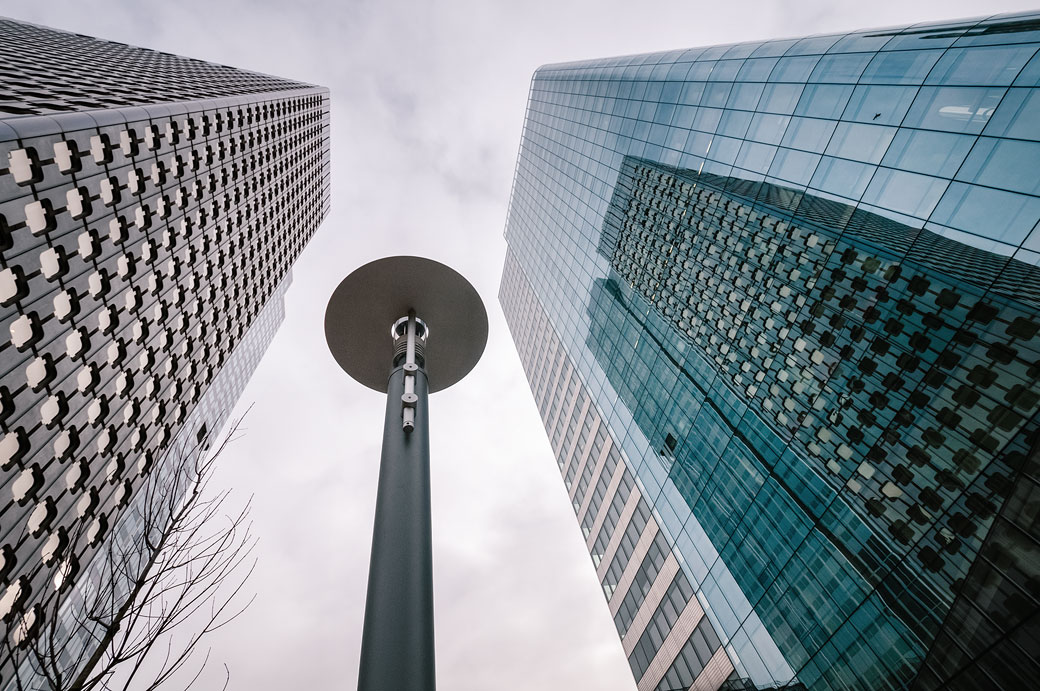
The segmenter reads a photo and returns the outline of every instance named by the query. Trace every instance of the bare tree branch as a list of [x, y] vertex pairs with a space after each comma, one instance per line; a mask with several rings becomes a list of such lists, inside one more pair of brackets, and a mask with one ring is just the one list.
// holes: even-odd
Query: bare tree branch
[[[239, 418], [212, 453], [204, 441], [147, 469], [136, 495], [84, 573], [75, 574], [75, 555], [89, 550], [88, 521], [81, 521], [60, 554], [53, 555], [52, 575], [57, 592], [46, 605], [8, 617], [3, 646], [15, 663], [15, 690], [96, 691], [119, 688], [159, 689], [177, 677], [193, 660], [203, 638], [241, 616], [256, 595], [239, 604], [245, 586], [257, 563], [253, 553], [257, 542], [250, 523], [251, 497], [240, 510], [228, 512], [225, 507], [231, 492], [209, 490], [215, 461], [241, 430]], [[208, 648], [185, 688], [196, 684], [211, 657]], [[80, 651], [79, 659], [67, 659], [72, 651]], [[231, 674], [225, 665], [225, 690]]]

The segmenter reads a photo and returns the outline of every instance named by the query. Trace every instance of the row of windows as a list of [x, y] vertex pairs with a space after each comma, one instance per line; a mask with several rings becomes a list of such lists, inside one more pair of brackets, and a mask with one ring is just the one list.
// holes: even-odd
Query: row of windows
[[581, 524], [584, 536], [586, 540], [590, 537], [592, 528], [598, 515], [601, 504], [606, 495], [607, 490], [621, 457], [617, 447], [612, 444], [594, 489]]
[[614, 618], [616, 628], [623, 639], [644, 600], [656, 579], [670, 551], [667, 541], [662, 532], [658, 532], [635, 574]]
[[[0, 34], [5, 92], [0, 99], [0, 112], [17, 115], [74, 111], [208, 99], [309, 88], [306, 84], [216, 64], [4, 19], [0, 23]], [[60, 63], [54, 60], [55, 55], [61, 55]]]
[[618, 542], [612, 559], [603, 577], [602, 584], [607, 600], [611, 599], [649, 520], [651, 515], [650, 505], [640, 497], [637, 501], [636, 505], [623, 534]]
[[636, 679], [640, 680], [668, 636], [679, 617], [693, 597], [693, 588], [681, 570], [674, 577], [659, 605], [651, 617], [643, 633], [629, 656], [630, 665]]
[[[621, 454], [611, 441], [604, 424], [600, 423], [593, 440], [593, 448], [585, 452], [583, 448], [596, 425], [591, 407], [584, 417], [582, 428], [587, 431], [584, 442], [564, 445], [559, 453], [561, 469], [577, 466], [579, 457], [586, 456], [583, 486], [587, 487], [595, 476], [597, 459], [605, 443], [609, 446], [584, 515], [580, 514], [581, 499], [577, 496], [586, 490], [576, 490], [575, 503], [587, 539], [598, 519], [603, 521], [591, 550], [594, 562], [598, 566], [606, 551], [635, 484], [632, 475], [621, 461]], [[554, 392], [538, 382], [553, 381], [558, 373], [565, 368], [566, 357], [539, 307], [531, 301], [532, 296], [516, 266], [507, 258], [500, 298], [511, 327], [518, 323], [525, 323], [523, 331], [514, 330], [514, 339], [540, 408], [545, 411]], [[616, 620], [622, 633], [627, 629], [657, 577], [670, 548], [665, 535], [657, 532], [638, 568], [633, 572], [633, 581], [620, 604]], [[616, 552], [605, 571], [604, 584], [608, 600], [626, 568], [641, 534], [652, 519], [649, 504], [639, 497], [624, 532], [617, 541]], [[620, 474], [616, 489], [609, 505], [600, 512], [601, 505], [615, 474]], [[672, 596], [682, 592], [688, 601], [692, 593], [688, 580], [683, 577], [682, 586], [671, 585]], [[544, 417], [548, 430], [555, 421], [558, 429], [563, 425], [550, 413]], [[574, 405], [572, 419], [582, 414], [583, 406]], [[574, 399], [585, 396], [583, 387], [574, 391]], [[557, 384], [555, 392], [570, 391], [571, 382], [566, 389]], [[645, 654], [650, 642], [643, 642]], [[659, 615], [658, 626], [665, 625]], [[673, 667], [684, 664], [679, 660]], [[563, 454], [569, 449], [569, 457]]]

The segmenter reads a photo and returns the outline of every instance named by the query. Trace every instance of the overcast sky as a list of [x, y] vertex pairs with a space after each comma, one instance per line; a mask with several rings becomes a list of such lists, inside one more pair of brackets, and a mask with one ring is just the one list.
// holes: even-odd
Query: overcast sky
[[354, 689], [356, 682], [384, 401], [340, 372], [325, 347], [322, 323], [327, 298], [344, 275], [369, 260], [392, 254], [426, 255], [455, 267], [475, 284], [490, 311], [490, 340], [482, 361], [464, 382], [431, 398], [438, 678], [441, 689], [631, 690], [635, 686], [498, 305], [497, 291], [504, 252], [503, 227], [531, 75], [539, 65], [562, 61], [873, 27], [1030, 9], [1030, 2], [927, 0], [756, 2], [619, 2], [351, 0], [318, 3], [258, 1], [92, 2], [46, 0], [0, 4], [0, 15], [327, 86], [332, 92], [332, 212], [295, 265], [286, 319], [240, 402], [240, 411], [252, 403], [244, 436], [222, 457], [218, 482], [234, 487], [240, 501], [254, 494], [255, 531], [260, 537], [260, 564], [250, 584], [259, 598], [245, 615], [213, 638], [213, 661], [200, 689], [219, 688], [227, 661], [235, 690]]

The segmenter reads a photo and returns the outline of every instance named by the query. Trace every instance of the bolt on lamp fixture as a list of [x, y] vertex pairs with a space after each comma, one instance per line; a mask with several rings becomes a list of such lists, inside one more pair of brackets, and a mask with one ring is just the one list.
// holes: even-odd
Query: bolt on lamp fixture
[[397, 256], [375, 260], [355, 270], [340, 283], [330, 299], [325, 316], [326, 340], [337, 363], [356, 381], [387, 396], [358, 685], [359, 691], [433, 691], [435, 686], [428, 394], [443, 390], [462, 379], [481, 358], [488, 335], [487, 313], [478, 293], [464, 277], [443, 264], [421, 257]]

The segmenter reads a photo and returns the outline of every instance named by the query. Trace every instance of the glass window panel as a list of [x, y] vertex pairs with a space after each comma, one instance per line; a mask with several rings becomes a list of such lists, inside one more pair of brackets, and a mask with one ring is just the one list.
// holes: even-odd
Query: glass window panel
[[993, 114], [1005, 90], [1001, 88], [961, 87], [922, 87], [907, 115], [904, 126], [977, 134], [983, 129]]
[[[1014, 258], [1020, 261], [1025, 262], [1031, 265], [1040, 267], [1040, 253], [1028, 251], [1024, 248], [1015, 253]], [[1040, 248], [1040, 229], [1034, 229], [1025, 242], [1023, 246]]]
[[730, 175], [732, 167], [729, 163], [720, 163], [710, 159], [705, 159], [699, 172], [710, 173], [722, 176]]
[[708, 152], [707, 157], [715, 161], [728, 164], [733, 163], [742, 143], [742, 139], [718, 136], [713, 141]]
[[768, 83], [765, 88], [759, 103], [758, 109], [765, 112], [787, 114], [793, 113], [804, 88], [804, 84]]
[[692, 62], [697, 60], [705, 52], [706, 48], [702, 47], [685, 50], [678, 60], [685, 62]]
[[821, 152], [825, 149], [836, 126], [836, 121], [812, 118], [805, 118], [795, 117], [791, 121], [785, 133], [782, 143], [786, 146], [798, 149]]
[[715, 107], [724, 107], [729, 98], [732, 87], [732, 83], [716, 83], [712, 84], [708, 84], [705, 89], [703, 99], [700, 105]]
[[749, 42], [730, 45], [722, 56], [723, 59], [732, 60], [747, 58], [763, 43], [760, 42]]
[[810, 84], [805, 87], [798, 105], [795, 111], [797, 115], [835, 119], [839, 118], [843, 112], [855, 87], [850, 85]]
[[809, 153], [790, 149], [781, 148], [774, 157], [769, 174], [779, 179], [793, 183], [799, 186], [807, 186], [821, 158], [820, 154]]
[[692, 128], [697, 112], [696, 106], [678, 106], [676, 110], [671, 124], [675, 127], [685, 128], [687, 129]]
[[743, 60], [722, 60], [717, 63], [708, 78], [708, 81], [733, 81], [742, 64]]
[[660, 95], [658, 100], [663, 103], [674, 104], [678, 102], [682, 87], [682, 84], [675, 82], [665, 82], [662, 86]]
[[811, 187], [855, 201], [861, 197], [867, 185], [874, 170], [873, 166], [851, 161], [824, 156], [816, 170], [811, 182]]
[[1035, 89], [1011, 88], [993, 114], [984, 132], [988, 135], [1010, 137], [1040, 141], [1040, 90]]
[[818, 55], [824, 53], [840, 39], [842, 35], [833, 35], [831, 36], [819, 36], [804, 38], [798, 41], [786, 54], [787, 56], [802, 55]]
[[753, 118], [746, 137], [754, 141], [772, 144], [779, 144], [785, 132], [791, 116], [756, 113]]
[[769, 76], [778, 62], [778, 58], [772, 57], [767, 58], [750, 58], [746, 60], [737, 75], [736, 80], [746, 82], [764, 82]]
[[871, 163], [879, 163], [894, 135], [896, 128], [873, 125], [841, 122], [837, 126], [825, 153], [835, 156]]
[[831, 49], [830, 53], [850, 53], [867, 52], [872, 53], [882, 49], [885, 45], [900, 28], [896, 28], [890, 31], [880, 30], [844, 35]]
[[843, 119], [887, 125], [900, 125], [917, 92], [917, 87], [878, 85], [859, 85], [855, 90], [843, 115]]
[[944, 51], [938, 50], [916, 50], [910, 51], [881, 52], [874, 56], [869, 65], [865, 69], [861, 78], [861, 83], [902, 85], [903, 84], [920, 84], [934, 64], [938, 61]]
[[761, 97], [764, 87], [764, 83], [736, 83], [733, 88], [727, 107], [736, 109], [747, 110], [755, 110]]
[[649, 136], [645, 139], [648, 143], [659, 146], [664, 144], [668, 132], [668, 128], [666, 125], [658, 124], [653, 124], [650, 129]]
[[922, 219], [927, 219], [941, 197], [948, 184], [948, 180], [924, 175], [885, 168], [879, 168], [873, 177], [863, 197], [863, 202], [896, 212]]
[[1038, 51], [1023, 69], [1013, 83], [1017, 86], [1040, 86], [1040, 51]]
[[750, 121], [752, 117], [752, 113], [746, 111], [726, 110], [717, 129], [720, 134], [736, 137], [743, 138], [747, 131]]
[[650, 123], [645, 121], [640, 120], [635, 122], [632, 134], [633, 139], [640, 142], [645, 142], [649, 134], [650, 128]]
[[1037, 173], [1037, 167], [1040, 162], [1040, 143], [1012, 140], [1003, 140], [984, 137], [978, 140], [958, 174], [956, 179], [1034, 195], [1040, 194], [1040, 177]]
[[914, 25], [902, 31], [885, 46], [885, 51], [930, 48], [945, 48], [953, 44], [964, 32], [970, 30], [978, 21], [970, 19], [966, 21], [942, 22], [927, 22]]
[[693, 132], [688, 139], [686, 147], [686, 152], [697, 156], [705, 156], [713, 140], [713, 135], [709, 133]]
[[666, 80], [671, 81], [684, 82], [691, 66], [691, 62], [678, 62], [671, 65], [665, 77]]
[[1010, 85], [1018, 75], [1021, 69], [1037, 50], [1035, 45], [1028, 44], [964, 48], [951, 48], [943, 55], [927, 78], [926, 83], [931, 84], [982, 86]]
[[734, 164], [744, 169], [762, 174], [768, 170], [773, 157], [778, 147], [752, 142], [744, 142]]
[[745, 631], [741, 630], [732, 638], [730, 644], [735, 651], [738, 658], [746, 671], [742, 674], [760, 682], [759, 686], [779, 686], [769, 673], [761, 659], [759, 653], [748, 639]]
[[1040, 199], [1005, 191], [971, 185], [953, 181], [929, 220], [1011, 245], [1019, 245], [1040, 218]]
[[705, 82], [686, 82], [683, 86], [679, 102], [680, 104], [695, 105], [700, 105], [702, 101], [702, 97], [704, 92]]
[[1017, 43], [1036, 42], [1040, 39], [1040, 14], [1034, 12], [1011, 15], [1005, 15], [982, 22], [956, 42], [956, 46], [975, 45], [1000, 44], [1011, 42]]
[[752, 53], [752, 57], [778, 57], [783, 55], [796, 43], [798, 39], [783, 39], [781, 40], [773, 40], [762, 44]]
[[697, 60], [710, 61], [718, 60], [730, 47], [722, 44], [721, 46], [713, 46], [706, 49]]
[[801, 84], [807, 81], [814, 68], [821, 58], [815, 55], [784, 57], [778, 63], [769, 78], [771, 82], [793, 82]]
[[882, 162], [883, 165], [915, 172], [952, 178], [971, 148], [975, 138], [969, 135], [900, 128], [896, 134]]
[[809, 78], [809, 82], [816, 83], [828, 83], [855, 84], [873, 56], [869, 54], [859, 53], [849, 54], [828, 54], [821, 58]]
[[715, 65], [715, 62], [698, 62], [693, 65], [687, 75], [687, 81], [703, 81], [707, 79]]
[[673, 114], [675, 110], [675, 106], [663, 103], [659, 103], [653, 117], [653, 122], [666, 125], [671, 122]]
[[714, 132], [717, 128], [724, 110], [716, 108], [705, 108], [703, 107], [698, 109], [694, 123], [694, 129], [700, 130], [706, 132]]

